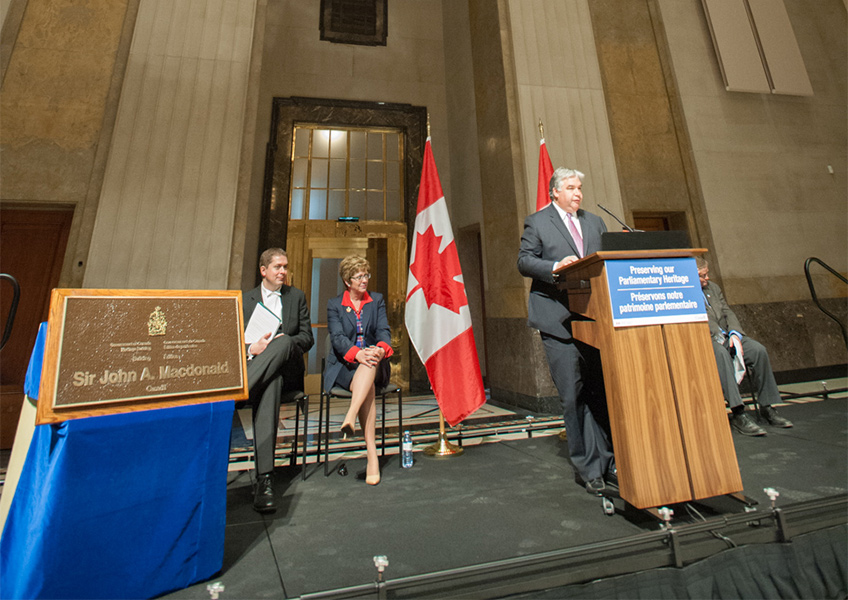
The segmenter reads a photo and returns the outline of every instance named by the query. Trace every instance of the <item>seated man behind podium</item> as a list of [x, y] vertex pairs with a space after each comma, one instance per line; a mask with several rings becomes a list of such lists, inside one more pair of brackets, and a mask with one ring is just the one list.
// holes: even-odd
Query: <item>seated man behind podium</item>
[[767, 433], [750, 418], [744, 407], [735, 376], [734, 359], [736, 355], [741, 357], [755, 388], [762, 418], [773, 427], [792, 428], [792, 423], [779, 415], [772, 405], [781, 400], [765, 346], [745, 335], [738, 319], [725, 300], [719, 286], [709, 280], [709, 264], [703, 257], [697, 257], [696, 261], [701, 285], [704, 293], [709, 325], [723, 396], [731, 410], [730, 422], [732, 427], [741, 434], [752, 436], [763, 436]]
[[314, 341], [304, 292], [287, 285], [288, 261], [286, 252], [280, 248], [269, 248], [260, 255], [259, 270], [263, 279], [259, 286], [245, 293], [243, 297], [244, 322], [246, 326], [259, 303], [263, 304], [283, 321], [275, 335], [268, 333], [247, 347], [248, 360], [247, 365], [249, 400], [252, 406], [256, 478], [254, 509], [261, 513], [276, 511], [272, 477], [280, 407], [280, 398], [283, 390], [302, 385], [304, 370], [303, 355], [312, 347]]
[[518, 258], [518, 269], [523, 276], [533, 278], [528, 301], [528, 326], [538, 329], [544, 346], [551, 375], [562, 402], [567, 440], [572, 464], [589, 493], [597, 494], [605, 489], [605, 481], [617, 484], [617, 476], [608, 427], [598, 350], [572, 339], [567, 291], [557, 288], [558, 277], [552, 272], [599, 250], [601, 236], [607, 229], [600, 217], [581, 209], [583, 172], [560, 167], [554, 172], [549, 185], [550, 205], [526, 218]]

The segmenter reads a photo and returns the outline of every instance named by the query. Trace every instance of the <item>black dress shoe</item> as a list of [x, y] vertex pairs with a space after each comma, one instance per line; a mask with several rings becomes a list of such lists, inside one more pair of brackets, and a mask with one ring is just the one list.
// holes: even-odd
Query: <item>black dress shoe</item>
[[738, 414], [732, 414], [730, 418], [730, 423], [733, 429], [744, 435], [753, 436], [762, 436], [766, 435], [766, 432], [754, 422], [746, 411]]
[[605, 483], [612, 486], [617, 487], [619, 486], [618, 481], [617, 473], [617, 469], [614, 465], [609, 468], [603, 479], [604, 479]]
[[603, 478], [599, 477], [592, 479], [585, 484], [586, 491], [590, 494], [596, 495], [600, 495], [606, 488], [606, 486]]
[[790, 421], [780, 416], [774, 407], [770, 406], [761, 406], [759, 411], [760, 416], [771, 426], [783, 428], [790, 428], [794, 426]]
[[270, 513], [276, 510], [272, 477], [270, 473], [258, 475], [255, 490], [253, 506], [254, 510], [260, 513]]

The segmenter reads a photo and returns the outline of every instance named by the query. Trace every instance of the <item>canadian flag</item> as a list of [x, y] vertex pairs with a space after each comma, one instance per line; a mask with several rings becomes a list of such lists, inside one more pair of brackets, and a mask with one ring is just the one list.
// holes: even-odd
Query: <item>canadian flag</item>
[[428, 137], [426, 142], [410, 261], [405, 316], [405, 323], [412, 342], [425, 367], [435, 395], [446, 421], [453, 427], [484, 404], [486, 400], [471, 323], [471, 318], [457, 251], [447, 208]]
[[545, 138], [542, 138], [540, 142], [540, 150], [538, 168], [537, 199], [536, 200], [536, 211], [543, 209], [550, 203], [549, 188], [549, 183], [553, 173], [552, 163], [546, 148]]

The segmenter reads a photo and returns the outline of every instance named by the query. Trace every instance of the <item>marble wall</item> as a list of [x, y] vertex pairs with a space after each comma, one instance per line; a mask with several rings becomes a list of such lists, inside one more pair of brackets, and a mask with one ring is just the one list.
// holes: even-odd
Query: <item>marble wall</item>
[[525, 198], [524, 215], [535, 210], [539, 138], [538, 123], [542, 119], [547, 148], [554, 166], [575, 168], [587, 174], [584, 183], [584, 208], [602, 216], [611, 228], [616, 223], [594, 207], [599, 202], [617, 214], [622, 212], [621, 193], [597, 49], [588, 0], [509, 0], [508, 29], [511, 40], [512, 55], [505, 56], [514, 66], [517, 92], [518, 122], [523, 150]]
[[39, 199], [45, 201], [79, 202], [84, 200], [104, 112], [118, 43], [126, 10], [126, 2], [103, 2], [101, 7], [80, 7], [73, 1], [30, 0], [15, 43], [15, 48], [3, 81], [3, 93], [0, 102], [4, 156], [2, 163], [3, 199]]
[[[737, 305], [733, 308], [748, 335], [764, 344], [768, 350], [774, 372], [795, 371], [838, 365], [845, 365], [848, 361], [848, 352], [838, 324], [828, 317], [810, 300], [790, 301]], [[827, 310], [841, 319], [843, 323], [848, 323], [848, 305], [843, 298], [822, 299], [822, 304]], [[844, 367], [841, 375], [846, 375]]]
[[0, 98], [0, 144], [2, 148], [0, 202], [15, 206], [58, 206], [75, 209], [60, 286], [77, 286], [81, 284], [99, 193], [130, 33], [126, 29], [127, 22], [132, 23], [137, 5], [135, 0], [102, 0], [82, 4], [72, 0], [15, 0], [4, 5], [2, 41], [2, 94]]
[[662, 20], [652, 0], [639, 0], [623, 3], [612, 0], [590, 0], [589, 5], [599, 60], [623, 202], [625, 220], [632, 224], [634, 214], [685, 214], [676, 227], [685, 226], [695, 247], [712, 247], [709, 226], [692, 163], [693, 159], [674, 79], [669, 73], [670, 61]]
[[[843, 273], [848, 269], [845, 2], [840, 0], [817, 0], [813, 11], [806, 0], [784, 0], [815, 91], [811, 98], [725, 92], [700, 3], [671, 0], [429, 0], [390, 4], [387, 47], [366, 47], [320, 41], [318, 3], [299, 0], [90, 0], [11, 0], [3, 4], [1, 129], [0, 203], [73, 206], [75, 213], [61, 286], [235, 288], [254, 284], [264, 171], [273, 97], [298, 96], [412, 104], [429, 109], [435, 157], [456, 230], [479, 228], [483, 263], [481, 300], [493, 393], [532, 403], [555, 395], [536, 333], [525, 326], [528, 283], [514, 268], [523, 219], [534, 207], [540, 117], [552, 161], [586, 170], [587, 209], [599, 202], [626, 215], [650, 209], [687, 212], [696, 239], [711, 249], [713, 271], [748, 327], [772, 349], [778, 371], [847, 362], [839, 333], [810, 303], [802, 268], [806, 256], [818, 256]], [[816, 275], [820, 294], [844, 309], [845, 288], [830, 276]], [[792, 352], [794, 336], [801, 336], [802, 354]]]
[[530, 281], [520, 276], [515, 265], [524, 218], [535, 209], [539, 144], [538, 119], [544, 122], [546, 143], [554, 165], [578, 168], [586, 173], [584, 206], [595, 213], [598, 201], [617, 213], [623, 209], [600, 71], [587, 0], [530, 0], [489, 2], [472, 0], [469, 4], [480, 169], [482, 181], [483, 239], [486, 268], [486, 332], [489, 366], [489, 380], [493, 397], [529, 408], [550, 405], [555, 392], [537, 333], [526, 326], [526, 304]]
[[[700, 4], [661, 0], [545, 2], [500, 2], [499, 15], [493, 2], [484, 8], [472, 1], [472, 45], [475, 56], [475, 78], [484, 210], [490, 193], [496, 198], [518, 180], [517, 204], [529, 212], [534, 197], [539, 117], [545, 122], [545, 137], [554, 163], [567, 162], [589, 171], [587, 205], [599, 201], [625, 214], [659, 212], [681, 213], [694, 243], [712, 249], [714, 270], [748, 327], [773, 348], [775, 370], [793, 370], [847, 362], [839, 329], [810, 304], [801, 266], [806, 256], [822, 254], [842, 273], [848, 257], [845, 198], [845, 69], [844, 9], [831, 0], [814, 16], [793, 0], [786, 0], [818, 94], [812, 99], [729, 93], [723, 90]], [[508, 353], [489, 352], [490, 373], [511, 369], [512, 380], [491, 386], [518, 404], [546, 403], [546, 396], [553, 393], [544, 358], [534, 338], [520, 329], [520, 308], [509, 284], [502, 278], [497, 284], [500, 311], [487, 320], [488, 347], [520, 348], [521, 365], [509, 365]], [[845, 289], [834, 277], [815, 275], [820, 295], [845, 298]], [[487, 154], [488, 149], [509, 147], [522, 164], [509, 171], [504, 158]], [[509, 235], [495, 236], [487, 213], [488, 244], [503, 253]], [[500, 196], [498, 217], [513, 207]], [[484, 16], [501, 27], [481, 28]], [[803, 359], [786, 348], [804, 347]], [[488, 174], [496, 173], [496, 185], [487, 185]], [[837, 165], [833, 176], [827, 175], [826, 164]]]
[[234, 0], [141, 0], [137, 18], [89, 254], [84, 287], [192, 289], [227, 289], [230, 262], [230, 250], [244, 120], [255, 2]]
[[12, 0], [0, 0], [0, 29], [2, 29], [6, 19]]
[[[443, 186], [445, 194], [451, 199], [452, 218], [472, 321], [472, 325], [483, 377], [488, 382], [490, 377], [487, 359], [485, 305], [488, 298], [487, 271], [488, 257], [483, 251], [487, 237], [483, 215], [482, 170], [480, 159], [474, 87], [469, 8], [468, 3], [442, 0], [445, 55], [450, 59], [445, 61], [445, 73], [448, 133], [450, 145], [450, 172], [456, 175], [451, 178], [449, 188]], [[500, 352], [493, 347], [494, 356]]]
[[[483, 261], [485, 265], [485, 292], [483, 298], [486, 313], [485, 332], [488, 362], [487, 379], [493, 398], [502, 399], [506, 395], [519, 394], [534, 398], [538, 391], [537, 386], [521, 387], [514, 373], [521, 371], [534, 381], [534, 369], [528, 365], [524, 355], [516, 355], [514, 351], [524, 343], [532, 345], [532, 332], [526, 326], [526, 306], [527, 298], [525, 284], [515, 265], [523, 218], [525, 214], [526, 191], [515, 82], [515, 73], [512, 67], [507, 5], [504, 1], [470, 0], [469, 17], [472, 80], [476, 117], [476, 137], [481, 185], [482, 222], [481, 235]], [[511, 369], [503, 369], [505, 362], [512, 362]]]
[[[846, 17], [845, 5], [839, 0], [819, 0], [812, 11], [806, 0], [784, 0], [815, 93], [811, 98], [725, 91], [701, 3], [657, 0], [671, 56], [671, 71], [677, 87], [714, 244], [713, 261], [729, 302], [737, 304], [808, 300], [809, 294], [802, 267], [806, 258], [814, 255], [844, 274], [848, 268], [848, 222], [846, 204], [848, 193], [848, 139]], [[830, 277], [816, 277], [828, 294], [845, 296], [844, 286], [832, 287]]]
[[450, 59], [445, 61], [445, 76], [447, 111], [447, 129], [450, 145], [450, 172], [458, 174], [450, 179], [450, 188], [443, 183], [443, 190], [451, 200], [453, 225], [458, 229], [477, 224], [481, 225], [481, 236], [485, 239], [483, 219], [482, 184], [483, 171], [479, 159], [479, 141], [477, 135], [477, 120], [474, 88], [471, 39], [469, 33], [471, 29], [468, 3], [442, 0], [445, 54]]
[[[803, 266], [807, 257], [816, 256], [844, 275], [848, 269], [848, 106], [848, 72], [845, 5], [837, 0], [818, 1], [813, 11], [805, 0], [784, 0], [815, 94], [809, 97], [728, 92], [724, 89], [701, 3], [650, 0], [663, 24], [671, 58], [669, 68], [684, 119], [687, 137], [711, 237], [711, 268], [747, 331], [768, 346], [776, 372], [846, 364], [848, 355], [838, 326], [812, 304]], [[819, 296], [845, 321], [848, 310], [846, 286], [821, 267], [810, 269]]]
[[[249, 196], [240, 212], [236, 227], [244, 226], [243, 262], [240, 266], [240, 287], [247, 288], [254, 284], [259, 252], [259, 230], [266, 151], [271, 125], [273, 97], [303, 97], [410, 104], [427, 107], [430, 117], [432, 146], [443, 188], [450, 189], [451, 176], [445, 93], [445, 62], [441, 0], [425, 0], [390, 4], [388, 12], [388, 37], [386, 46], [364, 46], [333, 43], [319, 39], [319, 2], [304, 2], [300, 0], [261, 2], [257, 15], [255, 38], [262, 40], [261, 55], [254, 61], [260, 75], [254, 92], [256, 96], [255, 120], [251, 123], [252, 163], [250, 167]], [[449, 196], [447, 200], [450, 207], [453, 201]]]

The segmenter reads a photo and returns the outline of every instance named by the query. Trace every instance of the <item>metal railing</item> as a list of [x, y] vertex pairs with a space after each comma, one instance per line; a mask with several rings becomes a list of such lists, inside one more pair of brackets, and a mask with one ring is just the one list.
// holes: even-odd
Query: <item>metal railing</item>
[[[842, 495], [802, 502], [783, 508], [775, 507], [775, 494], [769, 507], [728, 515], [723, 515], [697, 522], [673, 525], [666, 521], [656, 530], [616, 539], [600, 541], [575, 547], [555, 550], [392, 579], [386, 579], [387, 556], [374, 556], [374, 562], [378, 572], [375, 582], [303, 594], [297, 600], [348, 600], [356, 598], [382, 600], [392, 597], [500, 597], [515, 593], [529, 593], [540, 589], [537, 579], [546, 579], [544, 587], [556, 587], [573, 583], [574, 574], [569, 574], [569, 568], [590, 561], [603, 559], [611, 562], [617, 555], [630, 566], [635, 556], [651, 554], [660, 567], [679, 567], [737, 545], [725, 535], [715, 535], [722, 531], [737, 538], [742, 543], [790, 542], [793, 536], [806, 531], [814, 531], [846, 523], [848, 496]], [[716, 537], [725, 541], [725, 546], [702, 544], [698, 539]], [[501, 594], [493, 594], [490, 578], [497, 578]], [[752, 537], [742, 540], [745, 530], [755, 532]]]
[[810, 257], [805, 262], [804, 270], [813, 301], [821, 311], [836, 322], [840, 327], [844, 342], [848, 349], [848, 331], [846, 331], [846, 325], [836, 316], [830, 312], [822, 305], [817, 296], [810, 272], [810, 267], [811, 263], [816, 262], [844, 283], [848, 285], [848, 280], [828, 265], [816, 257]]
[[0, 279], [8, 280], [13, 285], [13, 297], [3, 334], [2, 339], [0, 342], [0, 351], [5, 346], [11, 334], [12, 329], [20, 296], [20, 287], [17, 281], [12, 275], [4, 273], [0, 273]]

